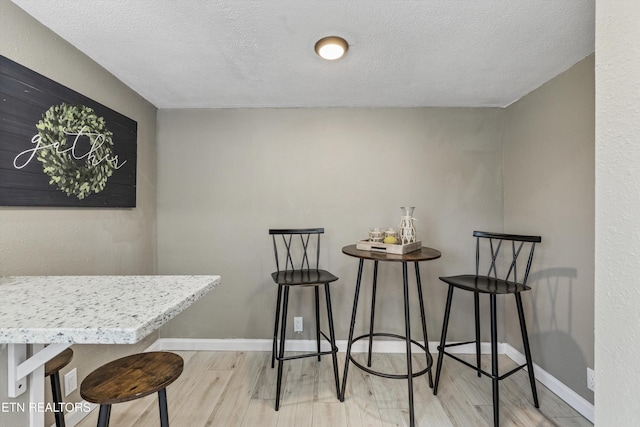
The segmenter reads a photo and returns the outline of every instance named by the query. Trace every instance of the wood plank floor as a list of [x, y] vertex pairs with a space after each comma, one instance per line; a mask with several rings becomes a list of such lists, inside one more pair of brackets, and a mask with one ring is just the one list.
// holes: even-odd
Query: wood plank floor
[[[337, 400], [330, 357], [325, 356], [321, 362], [311, 358], [286, 361], [280, 411], [274, 411], [277, 369], [270, 368], [270, 352], [176, 352], [185, 359], [185, 369], [181, 377], [167, 389], [171, 426], [176, 427], [222, 426], [227, 427], [322, 427], [409, 426], [406, 380], [386, 379], [367, 374], [350, 364], [345, 403]], [[426, 375], [414, 379], [415, 418], [418, 426], [492, 426], [491, 383], [487, 377], [478, 378], [475, 372], [450, 359], [445, 359], [438, 395], [433, 397]], [[527, 375], [522, 371], [501, 382], [500, 426], [592, 426], [588, 421], [538, 382], [540, 409], [534, 408]], [[113, 405], [110, 425], [143, 427], [160, 425], [155, 394], [136, 401]], [[401, 373], [405, 364], [403, 354], [373, 354], [373, 367], [384, 372]], [[96, 425], [99, 411], [95, 410], [77, 426], [87, 427]], [[505, 372], [516, 365], [504, 355], [500, 357], [500, 371]], [[413, 367], [424, 367], [426, 358], [415, 355]], [[344, 364], [344, 353], [339, 353], [340, 380]], [[357, 354], [358, 359], [364, 364], [364, 354]], [[483, 364], [489, 364], [489, 358], [483, 355]]]

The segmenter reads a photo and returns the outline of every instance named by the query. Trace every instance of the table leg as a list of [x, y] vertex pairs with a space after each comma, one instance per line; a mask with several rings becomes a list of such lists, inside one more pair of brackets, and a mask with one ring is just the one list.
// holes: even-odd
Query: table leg
[[[415, 261], [415, 266], [416, 280], [418, 292], [421, 318], [424, 341], [424, 343], [426, 350], [426, 357], [427, 365], [429, 365], [430, 357], [429, 345], [428, 338], [424, 305], [420, 274], [419, 267], [419, 263]], [[433, 388], [432, 370], [429, 366], [428, 376], [430, 388]]]
[[364, 259], [361, 258], [359, 263], [356, 286], [351, 320], [346, 353], [345, 362], [345, 367], [343, 373], [343, 378], [342, 389], [340, 395], [340, 401], [344, 402], [346, 390], [347, 378], [351, 352], [357, 309], [358, 300], [360, 288]]
[[371, 368], [372, 362], [371, 363], [372, 356], [372, 350], [374, 327], [375, 308], [377, 285], [378, 262], [379, 261], [375, 260], [374, 263], [373, 281], [372, 298], [371, 305], [370, 328], [370, 332], [368, 354], [367, 366]]
[[409, 298], [408, 282], [407, 263], [402, 261], [403, 277], [404, 300], [405, 322], [406, 344], [407, 372], [408, 390], [409, 405], [410, 427], [415, 427], [414, 407], [413, 390], [413, 376], [412, 365], [411, 342], [410, 321]]

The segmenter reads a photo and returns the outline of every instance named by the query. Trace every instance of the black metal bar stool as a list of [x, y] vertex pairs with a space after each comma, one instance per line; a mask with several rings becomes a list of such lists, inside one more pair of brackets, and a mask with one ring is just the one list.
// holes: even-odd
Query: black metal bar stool
[[67, 348], [62, 352], [45, 364], [45, 377], [50, 377], [52, 397], [55, 407], [54, 415], [56, 427], [65, 427], [64, 411], [62, 407], [62, 395], [59, 371], [70, 363], [73, 357], [73, 352], [71, 348]]
[[[317, 357], [319, 362], [322, 355], [332, 355], [337, 398], [340, 396], [337, 360], [338, 349], [335, 343], [335, 337], [329, 285], [339, 278], [327, 271], [318, 268], [320, 249], [320, 235], [324, 233], [324, 228], [311, 228], [307, 229], [270, 229], [269, 233], [272, 237], [276, 262], [277, 271], [272, 274], [272, 278], [278, 286], [278, 292], [273, 339], [271, 365], [273, 369], [275, 360], [278, 362], [277, 384], [275, 410], [279, 411], [283, 365], [283, 361], [309, 357]], [[315, 301], [316, 337], [317, 351], [313, 353], [284, 357], [289, 292], [291, 287], [314, 287]], [[329, 336], [320, 330], [319, 299], [319, 286], [324, 286], [326, 306], [329, 330]], [[330, 350], [321, 351], [321, 336], [330, 343]], [[276, 356], [279, 325], [280, 327], [279, 342], [279, 349]], [[312, 235], [315, 239], [315, 246], [312, 242]]]
[[130, 401], [158, 392], [158, 397], [161, 427], [169, 427], [167, 404], [166, 387], [175, 381], [182, 373], [184, 364], [183, 360], [179, 355], [168, 352], [147, 352], [132, 355], [115, 360], [104, 365], [91, 372], [82, 382], [80, 393], [83, 398], [90, 402], [100, 404], [98, 427], [108, 427], [112, 404]]
[[[541, 242], [541, 236], [528, 236], [474, 231], [473, 235], [476, 239], [476, 270], [474, 274], [440, 277], [440, 279], [449, 285], [437, 364], [433, 395], [437, 394], [444, 354], [477, 371], [478, 377], [484, 375], [492, 379], [494, 426], [499, 426], [499, 381], [513, 374], [523, 368], [527, 367], [535, 408], [539, 408], [534, 372], [523, 308], [521, 293], [532, 289], [526, 285], [534, 254], [535, 244]], [[526, 359], [526, 363], [502, 375], [499, 374], [498, 363], [497, 321], [496, 295], [514, 295], [516, 304]], [[445, 344], [450, 315], [454, 288], [474, 293], [475, 329], [475, 340], [461, 343]], [[491, 343], [491, 373], [482, 370], [480, 363], [480, 331], [479, 298], [480, 294], [488, 294], [490, 301]], [[463, 345], [475, 343], [476, 351], [476, 366], [446, 351], [447, 347]], [[489, 254], [488, 271], [486, 275], [480, 275], [480, 254], [485, 251]], [[518, 281], [518, 267], [521, 263], [522, 280]], [[507, 272], [499, 272], [499, 265], [505, 265]], [[511, 247], [507, 249], [500, 251], [504, 247]], [[520, 257], [521, 253], [526, 255]]]

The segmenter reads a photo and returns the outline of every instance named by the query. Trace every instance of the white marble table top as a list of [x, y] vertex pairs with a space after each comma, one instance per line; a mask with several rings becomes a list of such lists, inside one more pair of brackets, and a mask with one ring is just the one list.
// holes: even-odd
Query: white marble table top
[[75, 343], [98, 344], [131, 344], [139, 341], [220, 284], [220, 276], [177, 276], [34, 276], [0, 277], [0, 343]]

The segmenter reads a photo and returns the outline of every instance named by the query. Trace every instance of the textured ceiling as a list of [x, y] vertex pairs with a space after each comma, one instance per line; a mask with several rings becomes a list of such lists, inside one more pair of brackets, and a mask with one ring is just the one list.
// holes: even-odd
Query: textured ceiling
[[[94, 60], [159, 108], [290, 107], [506, 106], [570, 67], [594, 51], [595, 0], [200, 0], [91, 0], [12, 0], [19, 6]], [[343, 59], [331, 62], [320, 59], [313, 50], [316, 40], [329, 35], [340, 35], [350, 42], [350, 49]]]

